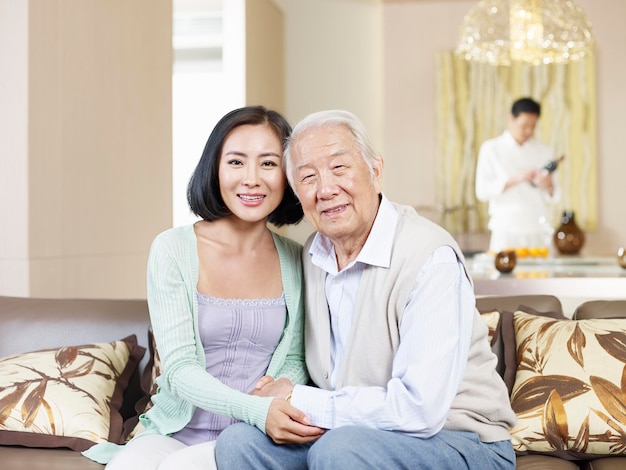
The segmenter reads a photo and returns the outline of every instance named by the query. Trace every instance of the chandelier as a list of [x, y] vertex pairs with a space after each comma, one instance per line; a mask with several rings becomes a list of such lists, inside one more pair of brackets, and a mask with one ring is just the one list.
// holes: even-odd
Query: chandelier
[[496, 65], [511, 65], [512, 61], [520, 61], [535, 65], [543, 63], [564, 63], [582, 58], [584, 55], [592, 53], [594, 41], [591, 24], [580, 7], [569, 0], [481, 0], [465, 16], [460, 32], [456, 53], [468, 60], [484, 62]]

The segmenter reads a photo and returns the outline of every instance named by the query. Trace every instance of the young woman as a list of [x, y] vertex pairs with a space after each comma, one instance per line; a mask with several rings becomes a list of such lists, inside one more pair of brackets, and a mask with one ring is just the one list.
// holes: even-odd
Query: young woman
[[303, 300], [300, 245], [271, 231], [267, 222], [277, 226], [299, 222], [303, 216], [300, 205], [287, 183], [282, 164], [283, 145], [292, 128], [279, 113], [258, 106], [240, 108], [225, 115], [214, 128], [188, 186], [188, 200], [191, 210], [202, 219], [192, 225], [173, 228], [158, 235], [152, 244], [148, 265], [148, 300], [152, 326], [163, 371], [157, 380], [158, 392], [152, 397], [153, 407], [139, 418], [145, 430], [117, 452], [95, 446], [84, 454], [103, 463], [111, 459], [106, 469], [215, 469], [213, 442], [223, 429], [237, 421], [247, 422], [278, 440], [291, 419], [302, 420], [303, 416], [285, 400], [255, 395], [255, 390], [274, 378], [285, 377], [296, 383], [307, 382], [303, 351]]

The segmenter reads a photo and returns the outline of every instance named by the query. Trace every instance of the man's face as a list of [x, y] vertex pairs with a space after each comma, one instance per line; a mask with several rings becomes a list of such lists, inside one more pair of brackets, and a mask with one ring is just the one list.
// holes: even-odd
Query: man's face
[[292, 145], [292, 159], [294, 175], [294, 189], [301, 202], [304, 214], [317, 231], [327, 236], [335, 243], [345, 243], [362, 247], [366, 240], [377, 213], [381, 189], [382, 159], [372, 173], [362, 157], [358, 146], [349, 129], [343, 125], [329, 125], [311, 129], [303, 133]]
[[539, 116], [531, 113], [522, 112], [517, 117], [509, 116], [509, 130], [514, 139], [521, 145], [533, 136]]

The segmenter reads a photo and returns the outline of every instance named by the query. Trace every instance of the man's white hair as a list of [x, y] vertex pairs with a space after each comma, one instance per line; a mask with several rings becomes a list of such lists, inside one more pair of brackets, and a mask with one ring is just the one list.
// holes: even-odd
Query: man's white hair
[[292, 148], [302, 134], [314, 128], [318, 128], [332, 126], [344, 126], [349, 130], [358, 146], [362, 157], [369, 169], [372, 179], [374, 175], [374, 169], [379, 167], [380, 161], [378, 154], [374, 151], [367, 132], [361, 121], [353, 114], [344, 110], [326, 110], [310, 114], [297, 123], [287, 141], [285, 148], [283, 159], [283, 163], [289, 184], [290, 184], [295, 193], [294, 180], [295, 174], [292, 159]]

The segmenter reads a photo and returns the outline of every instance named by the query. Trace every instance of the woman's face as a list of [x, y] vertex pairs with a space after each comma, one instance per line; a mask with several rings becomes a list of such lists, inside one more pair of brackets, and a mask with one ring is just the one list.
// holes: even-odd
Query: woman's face
[[267, 124], [259, 125], [241, 125], [232, 130], [225, 139], [220, 157], [218, 174], [220, 186], [220, 193], [226, 205], [235, 217], [248, 222], [266, 221], [269, 214], [273, 212], [282, 201], [285, 189], [286, 180], [282, 165], [283, 146], [280, 140], [272, 128]]

